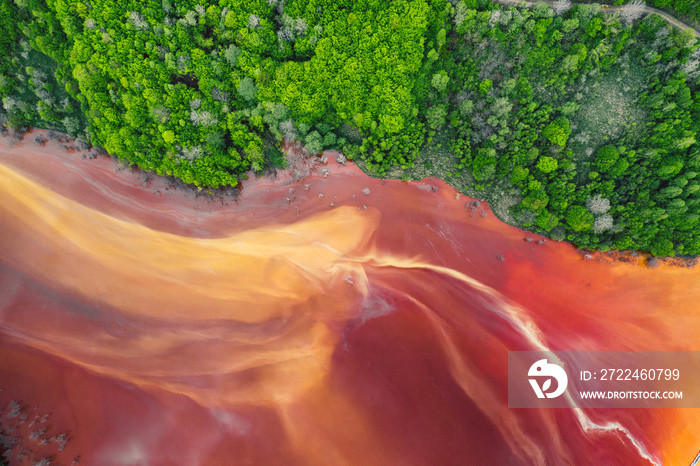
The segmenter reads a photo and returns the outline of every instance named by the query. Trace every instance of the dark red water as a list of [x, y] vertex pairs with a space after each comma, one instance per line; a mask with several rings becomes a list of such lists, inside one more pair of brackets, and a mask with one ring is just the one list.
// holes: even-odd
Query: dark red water
[[352, 165], [338, 166], [329, 155], [330, 177], [316, 173], [299, 182], [287, 175], [246, 181], [239, 199], [214, 202], [173, 189], [166, 181], [122, 170], [106, 157], [88, 161], [54, 146], [42, 148], [26, 142], [11, 148], [0, 146], [0, 425], [13, 465], [49, 458], [59, 464], [219, 464], [690, 464], [700, 447], [699, 410], [651, 410], [508, 409], [507, 404], [507, 350], [700, 350], [700, 287], [697, 270], [663, 265], [652, 270], [635, 263], [590, 261], [566, 244], [547, 241], [499, 222], [484, 203], [478, 206], [437, 180], [409, 183], [369, 179]]

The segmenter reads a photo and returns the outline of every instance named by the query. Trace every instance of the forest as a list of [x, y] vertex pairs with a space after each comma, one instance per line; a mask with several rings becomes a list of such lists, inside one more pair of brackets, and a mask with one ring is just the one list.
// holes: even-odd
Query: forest
[[[531, 8], [504, 6], [485, 0], [395, 0], [387, 3], [376, 0], [285, 0], [155, 1], [0, 0], [2, 31], [0, 55], [0, 91], [3, 123], [12, 129], [29, 125], [66, 132], [139, 168], [208, 189], [236, 185], [250, 169], [257, 173], [285, 164], [278, 147], [283, 139], [302, 141], [311, 154], [336, 148], [373, 176], [406, 178], [435, 174], [465, 193], [489, 200], [500, 218], [520, 227], [585, 248], [647, 251], [659, 256], [700, 254], [700, 150], [696, 141], [700, 123], [700, 45], [691, 31], [674, 29], [656, 15], [645, 16], [633, 9], [605, 15], [598, 4], [539, 4]], [[666, 5], [686, 14], [682, 1]]]

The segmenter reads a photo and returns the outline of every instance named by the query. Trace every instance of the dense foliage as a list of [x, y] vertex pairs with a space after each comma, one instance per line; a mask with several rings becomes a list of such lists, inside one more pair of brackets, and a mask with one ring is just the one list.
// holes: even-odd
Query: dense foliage
[[555, 12], [544, 4], [528, 9], [498, 6], [485, 0], [330, 1], [221, 0], [217, 3], [154, 1], [0, 0], [6, 31], [0, 64], [3, 111], [12, 126], [31, 124], [65, 130], [147, 170], [176, 177], [199, 186], [232, 186], [247, 169], [259, 171], [277, 159], [274, 148], [283, 137], [303, 141], [311, 153], [335, 147], [379, 177], [424, 162], [427, 147], [442, 139], [450, 147], [448, 181], [460, 180], [489, 197], [500, 195], [515, 224], [585, 247], [647, 250], [657, 255], [699, 254], [700, 180], [698, 64], [700, 52], [692, 33], [675, 31], [655, 15], [633, 24], [602, 13], [598, 5], [582, 4]]
[[[331, 131], [344, 122], [353, 126], [348, 132], [360, 143], [347, 147], [347, 153], [373, 154], [380, 163], [406, 163], [422, 144], [423, 133], [414, 88], [427, 85], [428, 66], [424, 66], [425, 42], [438, 33], [435, 25], [444, 23], [449, 11], [443, 2], [417, 0], [352, 2], [316, 1], [225, 1], [206, 6], [193, 1], [172, 3], [166, 1], [135, 3], [94, 0], [90, 3], [67, 0], [17, 0], [24, 18], [23, 31], [33, 47], [59, 63], [60, 85], [79, 100], [90, 122], [90, 140], [116, 155], [160, 174], [174, 175], [189, 183], [208, 186], [235, 185], [236, 177], [251, 167], [259, 171], [266, 163], [266, 148], [284, 136], [303, 139], [313, 153], [329, 147], [344, 147], [348, 140]], [[34, 116], [23, 107], [4, 106], [12, 119], [32, 121]], [[375, 146], [387, 147], [384, 151], [372, 151]]]
[[[600, 16], [598, 5], [579, 5], [562, 18], [543, 6], [530, 11], [500, 10], [487, 11], [461, 10], [458, 3], [457, 30], [445, 59], [439, 60], [451, 82], [436, 104], [457, 132], [452, 148], [461, 158], [460, 168], [468, 168], [477, 183], [498, 185], [500, 189], [521, 197], [513, 209], [521, 225], [585, 247], [648, 250], [658, 255], [700, 252], [700, 244], [695, 234], [699, 214], [696, 177], [700, 163], [696, 140], [698, 129], [698, 51], [691, 34], [671, 32], [656, 15], [630, 29], [611, 16]], [[517, 194], [502, 184], [504, 179], [519, 189]]]

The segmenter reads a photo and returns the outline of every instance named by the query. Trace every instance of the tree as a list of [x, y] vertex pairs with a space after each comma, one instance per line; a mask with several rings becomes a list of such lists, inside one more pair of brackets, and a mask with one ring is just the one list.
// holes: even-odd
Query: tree
[[552, 172], [556, 170], [558, 166], [557, 160], [549, 156], [545, 156], [540, 158], [537, 164], [537, 168], [544, 173], [548, 173]]
[[650, 251], [654, 256], [675, 256], [674, 243], [668, 239], [664, 237], [659, 238], [655, 238], [653, 242], [652, 240]]
[[442, 93], [446, 91], [447, 85], [449, 81], [449, 78], [446, 74], [437, 74], [433, 75], [431, 82], [432, 86], [439, 92]]
[[677, 95], [677, 101], [678, 105], [682, 108], [686, 108], [690, 106], [693, 102], [691, 92], [689, 87], [685, 86], [680, 89]]
[[80, 123], [78, 119], [74, 117], [66, 117], [62, 119], [62, 123], [65, 128], [67, 133], [75, 137], [80, 129]]
[[597, 34], [602, 28], [602, 21], [599, 17], [595, 17], [590, 20], [586, 29], [586, 33], [591, 37], [595, 37]]
[[487, 78], [487, 79], [482, 80], [479, 86], [479, 90], [482, 95], [488, 94], [488, 93], [492, 87], [493, 83], [492, 80]]
[[563, 147], [566, 143], [571, 132], [570, 122], [567, 118], [562, 116], [557, 118], [550, 124], [544, 128], [542, 135], [553, 143]]
[[612, 169], [617, 162], [619, 158], [619, 153], [618, 149], [614, 146], [610, 145], [606, 145], [599, 149], [595, 158], [594, 165], [600, 172], [604, 172]]
[[523, 207], [527, 209], [535, 212], [546, 207], [549, 201], [549, 197], [547, 195], [544, 191], [540, 189], [536, 189], [529, 192], [529, 194], [525, 197], [521, 203]]
[[567, 34], [569, 34], [578, 29], [579, 25], [579, 20], [575, 18], [571, 18], [571, 19], [564, 20], [562, 24], [562, 33]]
[[447, 115], [447, 105], [443, 104], [439, 104], [441, 105], [436, 105], [428, 109], [426, 116], [426, 120], [431, 128], [436, 129], [441, 126], [445, 124], [446, 119]]
[[512, 176], [509, 181], [513, 185], [517, 186], [526, 179], [529, 174], [529, 169], [521, 166], [517, 166], [513, 168]]
[[559, 219], [557, 216], [546, 210], [542, 210], [534, 222], [541, 228], [546, 231], [550, 231], [554, 228], [559, 224]]
[[135, 11], [131, 11], [128, 16], [129, 22], [134, 25], [137, 29], [148, 29], [148, 24], [144, 17], [141, 13]]
[[594, 216], [587, 211], [585, 207], [578, 205], [573, 205], [568, 208], [565, 215], [566, 221], [570, 229], [577, 232], [587, 230], [593, 226], [594, 220]]
[[175, 142], [175, 135], [173, 131], [171, 130], [167, 130], [162, 133], [162, 135], [163, 139], [166, 143], [171, 144]]
[[674, 198], [678, 196], [683, 192], [682, 188], [675, 186], [669, 186], [659, 191], [659, 197], [663, 198], [667, 198], [669, 199]]
[[312, 131], [306, 136], [304, 141], [307, 149], [310, 154], [315, 154], [321, 152], [323, 149], [323, 136], [317, 131]]
[[249, 77], [246, 77], [241, 80], [238, 89], [239, 94], [246, 100], [249, 101], [254, 101], [257, 91], [257, 87], [253, 79]]
[[226, 49], [224, 53], [224, 57], [231, 67], [235, 67], [239, 56], [241, 55], [241, 49], [231, 43]]
[[226, 144], [224, 136], [221, 132], [217, 131], [210, 133], [206, 136], [205, 141], [207, 145], [215, 149], [222, 150], [224, 149]]

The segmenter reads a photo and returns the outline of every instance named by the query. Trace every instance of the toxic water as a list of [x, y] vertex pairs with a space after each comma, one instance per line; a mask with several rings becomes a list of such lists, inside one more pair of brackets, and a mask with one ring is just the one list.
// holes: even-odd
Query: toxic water
[[11, 148], [0, 144], [0, 432], [11, 465], [47, 459], [60, 464], [425, 464], [690, 464], [700, 447], [700, 410], [643, 409], [595, 410], [565, 409], [531, 410], [507, 408], [507, 355], [509, 350], [700, 350], [700, 286], [698, 270], [664, 265], [652, 270], [637, 262], [610, 262], [587, 258], [564, 243], [556, 243], [503, 224], [488, 210], [436, 180], [410, 183], [369, 179], [352, 165], [340, 166], [329, 156], [330, 177], [317, 173], [297, 182], [287, 174], [246, 181], [239, 197], [213, 200], [174, 189], [166, 181], [119, 169], [108, 157], [86, 160], [53, 146], [39, 147], [27, 141]]

